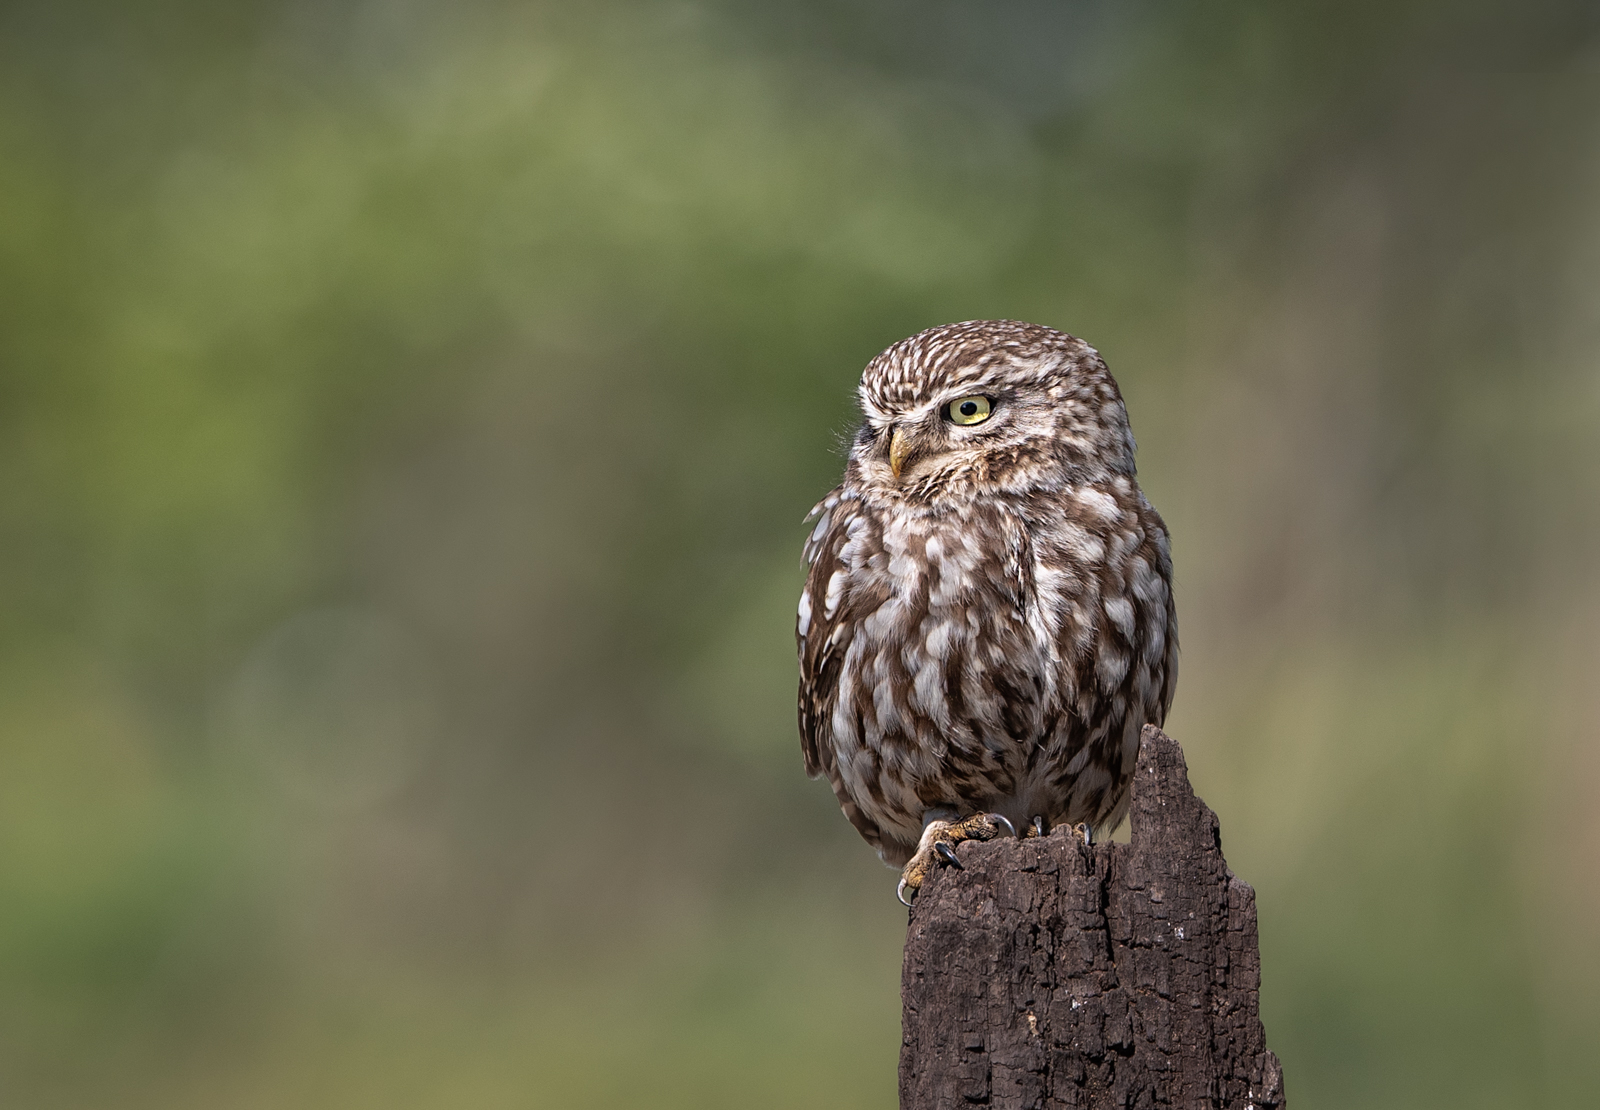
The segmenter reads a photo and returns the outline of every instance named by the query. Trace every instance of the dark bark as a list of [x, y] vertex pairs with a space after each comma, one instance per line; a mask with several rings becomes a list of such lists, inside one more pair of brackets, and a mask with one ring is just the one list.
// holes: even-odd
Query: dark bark
[[1181, 748], [1157, 728], [1145, 727], [1132, 796], [1132, 843], [1085, 846], [1066, 829], [1043, 839], [962, 844], [957, 851], [963, 868], [943, 867], [931, 876], [914, 903], [905, 949], [900, 1089], [902, 1110], [928, 1110], [981, 1105], [1005, 1108], [1282, 1108], [1284, 1101], [1281, 1065], [1267, 1047], [1257, 1005], [1260, 967], [1253, 889], [1231, 873], [1222, 855], [1217, 817], [1192, 793]]

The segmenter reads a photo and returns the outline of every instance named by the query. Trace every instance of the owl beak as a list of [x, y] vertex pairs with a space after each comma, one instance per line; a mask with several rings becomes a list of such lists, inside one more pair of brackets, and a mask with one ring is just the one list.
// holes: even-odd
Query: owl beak
[[889, 461], [894, 477], [898, 480], [905, 462], [912, 452], [914, 444], [911, 438], [903, 429], [897, 428], [892, 432], [889, 451]]

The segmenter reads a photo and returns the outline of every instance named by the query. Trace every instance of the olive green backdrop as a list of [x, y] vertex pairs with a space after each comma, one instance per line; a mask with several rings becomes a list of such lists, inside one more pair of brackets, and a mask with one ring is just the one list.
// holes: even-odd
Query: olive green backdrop
[[975, 317], [1021, 317], [1078, 333], [1103, 352], [1128, 397], [1146, 489], [1173, 529], [1184, 656], [1172, 731], [1260, 903], [1264, 1017], [1296, 1108], [1589, 1106], [1600, 1079], [1600, 435], [1600, 23], [1585, 4], [795, 0], [791, 3], [59, 2], [0, 9], [0, 1102], [23, 1108], [891, 1107], [894, 1101], [902, 914], [887, 872], [799, 767], [791, 635], [804, 514], [838, 477], [859, 368], [880, 348], [927, 325]]

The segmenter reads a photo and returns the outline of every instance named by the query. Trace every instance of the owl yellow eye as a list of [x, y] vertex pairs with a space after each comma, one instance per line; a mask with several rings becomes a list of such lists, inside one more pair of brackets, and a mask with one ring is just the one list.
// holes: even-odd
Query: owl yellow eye
[[944, 413], [945, 418], [955, 424], [965, 426], [976, 425], [988, 419], [992, 412], [992, 406], [989, 398], [982, 395], [974, 395], [954, 400], [945, 406]]

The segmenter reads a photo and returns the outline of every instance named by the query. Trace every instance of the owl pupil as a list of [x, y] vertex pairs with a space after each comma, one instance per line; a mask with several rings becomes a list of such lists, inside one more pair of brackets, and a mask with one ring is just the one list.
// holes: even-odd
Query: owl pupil
[[977, 410], [977, 405], [973, 402], [969, 401], [963, 403], [960, 407], [961, 413], [966, 416], [971, 416], [975, 414]]

